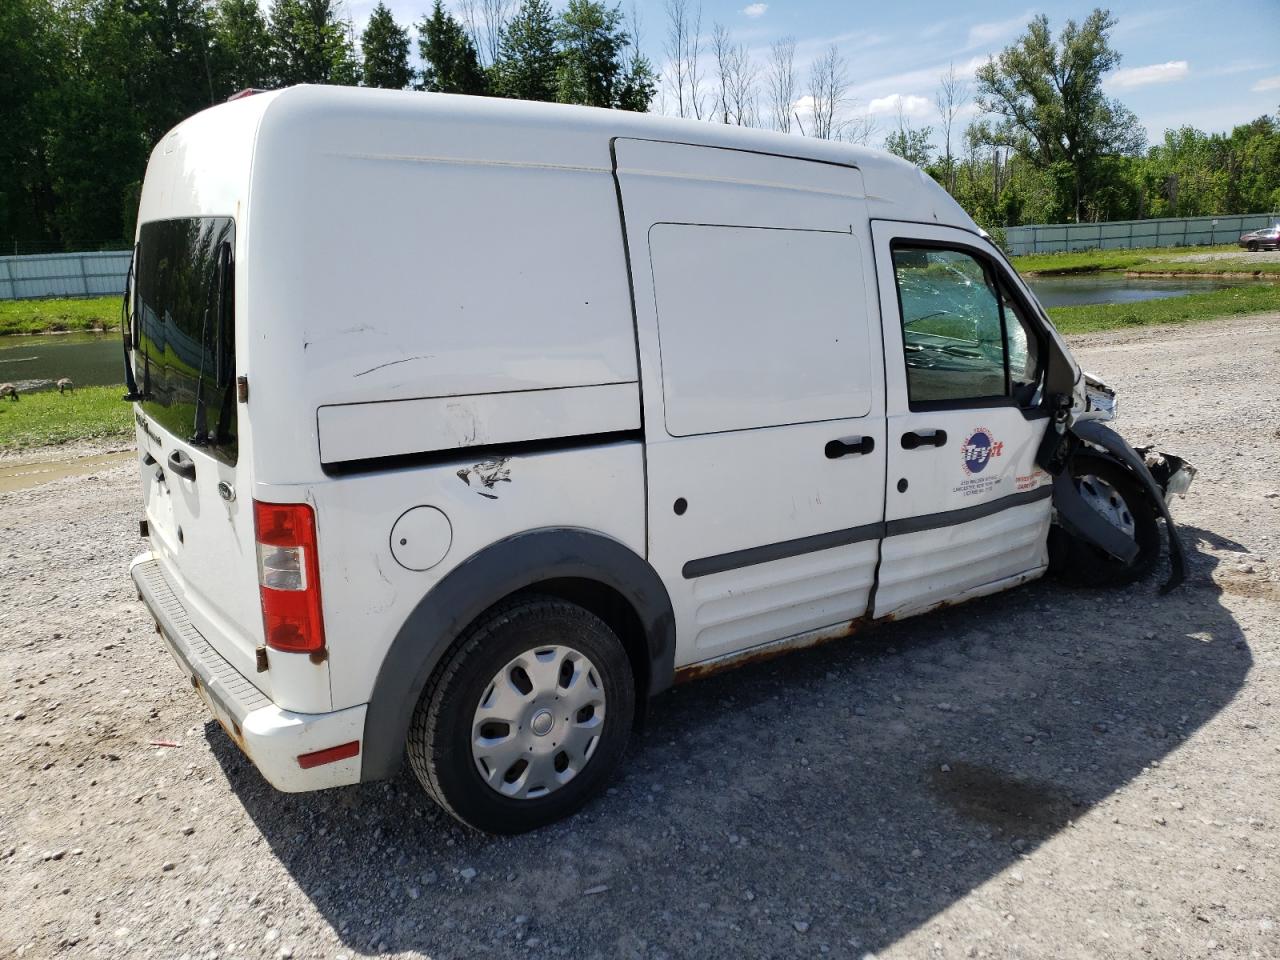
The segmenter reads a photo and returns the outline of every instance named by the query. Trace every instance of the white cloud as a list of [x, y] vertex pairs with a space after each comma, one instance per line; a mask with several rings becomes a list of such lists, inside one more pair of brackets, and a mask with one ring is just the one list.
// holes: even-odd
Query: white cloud
[[982, 46], [998, 42], [1007, 38], [1018, 32], [1027, 25], [1034, 15], [1033, 11], [1029, 10], [1020, 15], [1004, 20], [974, 24], [968, 31], [967, 48]]
[[897, 115], [900, 109], [905, 116], [921, 116], [927, 114], [932, 108], [931, 101], [926, 97], [910, 94], [906, 95], [894, 93], [883, 97], [872, 99], [867, 106], [867, 113], [874, 115]]
[[1266, 92], [1280, 89], [1280, 75], [1278, 75], [1259, 79], [1251, 88], [1251, 92]]
[[1120, 88], [1128, 88], [1176, 81], [1185, 78], [1189, 72], [1189, 65], [1187, 60], [1177, 60], [1164, 63], [1118, 70], [1108, 78], [1108, 85]]
[[749, 18], [755, 19], [764, 15], [768, 8], [768, 3], [757, 2], [750, 4], [741, 10], [742, 13]]

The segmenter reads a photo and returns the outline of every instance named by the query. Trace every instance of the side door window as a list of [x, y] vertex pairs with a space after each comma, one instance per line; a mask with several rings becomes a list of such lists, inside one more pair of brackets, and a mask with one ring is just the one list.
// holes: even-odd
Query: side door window
[[902, 320], [902, 334], [907, 373], [908, 396], [912, 409], [929, 409], [932, 405], [1009, 397], [1007, 354], [1000, 292], [982, 263], [965, 251], [895, 244], [892, 253]]

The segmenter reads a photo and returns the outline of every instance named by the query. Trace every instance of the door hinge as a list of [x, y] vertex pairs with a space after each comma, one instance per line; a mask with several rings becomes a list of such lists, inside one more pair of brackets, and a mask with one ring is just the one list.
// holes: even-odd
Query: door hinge
[[237, 376], [236, 383], [238, 403], [247, 403], [249, 394], [249, 384], [247, 376]]
[[257, 672], [261, 673], [267, 671], [269, 667], [267, 649], [265, 646], [260, 646], [255, 649], [256, 667]]

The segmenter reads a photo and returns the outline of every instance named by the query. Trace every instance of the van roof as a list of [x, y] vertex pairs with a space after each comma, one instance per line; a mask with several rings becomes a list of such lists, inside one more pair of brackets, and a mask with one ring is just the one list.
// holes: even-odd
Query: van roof
[[415, 158], [612, 170], [611, 142], [616, 138], [650, 139], [755, 152], [856, 167], [861, 171], [870, 217], [942, 223], [977, 232], [977, 226], [942, 187], [916, 167], [886, 152], [839, 142], [710, 122], [599, 108], [460, 95], [331, 86], [302, 85], [249, 96], [210, 108], [180, 124], [174, 133], [189, 125], [200, 125], [209, 114], [239, 111], [245, 123], [256, 127], [257, 150], [271, 143], [297, 148], [299, 134], [312, 149], [340, 151], [346, 155]]

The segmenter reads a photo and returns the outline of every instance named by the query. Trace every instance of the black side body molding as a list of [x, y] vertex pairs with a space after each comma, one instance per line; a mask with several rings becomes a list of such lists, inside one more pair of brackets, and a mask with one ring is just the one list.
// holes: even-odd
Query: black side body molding
[[648, 562], [622, 543], [602, 535], [575, 528], [548, 528], [515, 535], [486, 547], [451, 571], [422, 598], [401, 627], [379, 669], [365, 719], [361, 781], [392, 778], [402, 765], [406, 735], [415, 706], [431, 674], [458, 637], [485, 610], [508, 595], [543, 581], [567, 578], [590, 580], [610, 588], [628, 601], [639, 616], [648, 647], [648, 694], [652, 696], [670, 687], [674, 676], [675, 622], [670, 600], [662, 581]]
[[[1077, 438], [1104, 450], [1134, 474], [1165, 521], [1169, 546], [1171, 569], [1170, 575], [1160, 591], [1163, 595], [1170, 592], [1186, 579], [1186, 560], [1185, 553], [1162, 491], [1143, 460], [1124, 438], [1098, 420], [1085, 420], [1074, 423], [1068, 430]], [[1069, 471], [1064, 471], [1054, 479], [1055, 505], [1063, 521], [1076, 512], [1073, 507], [1089, 508], [1081, 502], [1069, 478]], [[1070, 530], [1098, 544], [1100, 548], [1124, 559], [1123, 555], [1113, 550], [1104, 542], [1095, 539], [1085, 530]], [[1130, 545], [1131, 550], [1136, 551], [1136, 546]], [[1068, 476], [1064, 484], [1063, 476]]]

